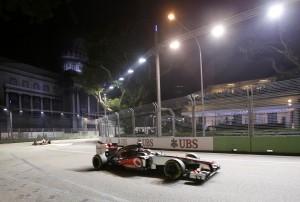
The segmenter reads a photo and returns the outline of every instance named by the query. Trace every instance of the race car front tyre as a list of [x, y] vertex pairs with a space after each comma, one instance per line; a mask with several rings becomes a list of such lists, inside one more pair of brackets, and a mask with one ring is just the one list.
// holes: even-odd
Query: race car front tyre
[[180, 178], [184, 173], [185, 169], [185, 165], [181, 160], [177, 159], [169, 159], [165, 164], [164, 169], [164, 173], [167, 179], [172, 180], [176, 180]]
[[107, 160], [105, 156], [106, 155], [100, 155], [96, 154], [93, 158], [92, 160], [93, 166], [96, 170], [98, 170], [103, 169], [104, 165], [105, 165]]

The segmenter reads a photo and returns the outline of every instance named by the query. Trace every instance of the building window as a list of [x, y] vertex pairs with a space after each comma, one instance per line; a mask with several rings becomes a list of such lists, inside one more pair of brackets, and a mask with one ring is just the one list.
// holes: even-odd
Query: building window
[[240, 114], [235, 114], [237, 115], [233, 115], [233, 118], [232, 123], [235, 125], [241, 125], [242, 123], [242, 115]]
[[53, 86], [53, 91], [54, 93], [57, 92], [58, 88], [57, 86]]
[[277, 124], [277, 113], [269, 113], [267, 114], [268, 124]]
[[48, 92], [49, 92], [49, 86], [47, 85], [43, 85], [43, 91]]
[[46, 110], [50, 110], [50, 99], [48, 98], [44, 98], [43, 101], [43, 109]]
[[33, 85], [33, 89], [40, 90], [40, 85], [38, 83], [34, 83]]
[[42, 98], [33, 96], [32, 98], [33, 104], [33, 109], [41, 109], [41, 99]]
[[29, 82], [24, 80], [22, 82], [22, 87], [29, 88]]
[[9, 84], [16, 85], [18, 85], [17, 79], [13, 77], [12, 76], [9, 80]]
[[79, 62], [76, 63], [72, 62], [68, 62], [64, 64], [64, 70], [66, 71], [70, 71], [68, 70], [78, 72], [80, 72], [78, 73], [82, 72], [83, 64]]

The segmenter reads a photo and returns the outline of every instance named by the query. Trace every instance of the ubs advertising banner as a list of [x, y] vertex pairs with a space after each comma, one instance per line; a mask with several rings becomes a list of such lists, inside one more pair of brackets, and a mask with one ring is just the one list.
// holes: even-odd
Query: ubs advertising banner
[[100, 136], [100, 140], [107, 143], [117, 143], [122, 146], [130, 145], [131, 144], [136, 144], [140, 140], [143, 144], [145, 148], [165, 149], [176, 150], [181, 150], [202, 151], [213, 151], [213, 138], [211, 137], [158, 137], [145, 137], [129, 138], [101, 137]]

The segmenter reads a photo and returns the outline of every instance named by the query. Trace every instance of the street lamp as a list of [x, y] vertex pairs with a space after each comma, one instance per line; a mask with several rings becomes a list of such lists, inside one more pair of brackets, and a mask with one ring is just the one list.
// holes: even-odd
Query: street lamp
[[283, 3], [278, 3], [276, 4], [275, 4], [269, 7], [267, 13], [267, 17], [273, 20], [280, 18], [283, 14], [284, 10], [284, 6]]
[[113, 90], [114, 88], [113, 84], [112, 86], [111, 84], [109, 87], [109, 90]]
[[140, 57], [142, 58], [139, 58], [138, 63], [141, 64], [145, 63], [146, 61], [146, 59], [144, 57]]
[[214, 38], [219, 38], [224, 35], [225, 31], [225, 29], [223, 25], [221, 24], [217, 24], [219, 25], [214, 26], [211, 31], [212, 36], [216, 37]]
[[160, 136], [162, 135], [161, 118], [161, 95], [160, 78], [160, 65], [159, 52], [158, 35], [158, 25], [155, 25], [154, 28], [155, 47], [155, 55], [156, 73], [156, 78], [157, 96], [157, 111], [156, 109], [157, 115], [157, 135]]
[[[195, 41], [198, 49], [199, 55], [199, 67], [200, 71], [201, 89], [201, 96], [202, 114], [202, 132], [204, 137], [205, 135], [205, 129], [204, 124], [205, 126], [204, 113], [204, 106], [205, 108], [204, 99], [204, 93], [203, 74], [203, 66], [202, 55], [202, 51], [199, 39], [198, 40], [197, 36], [193, 35], [192, 37]], [[225, 33], [225, 28], [223, 25], [219, 24], [212, 29], [211, 33], [214, 37], [219, 38]], [[192, 31], [179, 21], [175, 19], [177, 18], [176, 17], [174, 13], [169, 13], [168, 16], [168, 20], [170, 21], [174, 21], [176, 20], [176, 23], [184, 29], [184, 30], [188, 32]], [[170, 48], [173, 49], [175, 49], [176, 45], [175, 41], [172, 43], [170, 44]], [[177, 48], [179, 48], [179, 42], [177, 43], [178, 47]]]
[[[105, 92], [104, 95], [104, 104], [107, 105], [107, 96]], [[104, 108], [104, 116], [106, 117], [107, 112], [106, 105]]]
[[288, 106], [292, 106], [292, 99], [288, 99]]
[[170, 13], [169, 13], [167, 17], [168, 17], [168, 20], [172, 21], [176, 20], [176, 17], [174, 13], [172, 12]]
[[172, 41], [169, 45], [170, 49], [175, 50], [177, 50], [180, 46], [180, 42], [177, 40]]
[[127, 74], [131, 74], [135, 72], [134, 71], [133, 69], [129, 69], [127, 72], [129, 73]]
[[[198, 49], [199, 55], [199, 67], [200, 71], [201, 89], [201, 99], [202, 111], [204, 115], [204, 94], [203, 77], [203, 73], [202, 56], [202, 51], [201, 47], [200, 42], [196, 36], [193, 36], [193, 38], [195, 41]], [[186, 32], [192, 31], [188, 28], [183, 24], [177, 20], [176, 20], [177, 24], [183, 28]], [[205, 120], [204, 122], [204, 117], [202, 114], [202, 132], [204, 137], [205, 135], [205, 130], [204, 126]], [[176, 18], [174, 12], [172, 15], [171, 14], [171, 12], [168, 16], [174, 15], [173, 19], [168, 17], [169, 21], [174, 21]], [[196, 136], [196, 129], [195, 130], [193, 129], [194, 136]], [[197, 127], [195, 125], [194, 128], [196, 128]]]
[[3, 112], [4, 110], [7, 114], [8, 113], [9, 118], [9, 122], [6, 124], [8, 124], [7, 127], [9, 129], [9, 133], [12, 137], [13, 128], [13, 124], [12, 126], [13, 123], [12, 118], [12, 111], [10, 110], [7, 109], [9, 108], [3, 108]]
[[121, 81], [124, 81], [124, 77], [121, 77], [117, 80]]

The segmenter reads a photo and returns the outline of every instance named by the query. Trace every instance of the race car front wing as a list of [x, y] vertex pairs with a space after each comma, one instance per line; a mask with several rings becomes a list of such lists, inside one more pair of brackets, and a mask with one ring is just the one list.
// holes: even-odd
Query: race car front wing
[[188, 172], [186, 176], [189, 179], [196, 181], [204, 181], [208, 179], [210, 177], [216, 174], [217, 172], [220, 168], [221, 167], [217, 164], [212, 164], [211, 166], [211, 170], [202, 170], [200, 166], [198, 169], [191, 171]]

